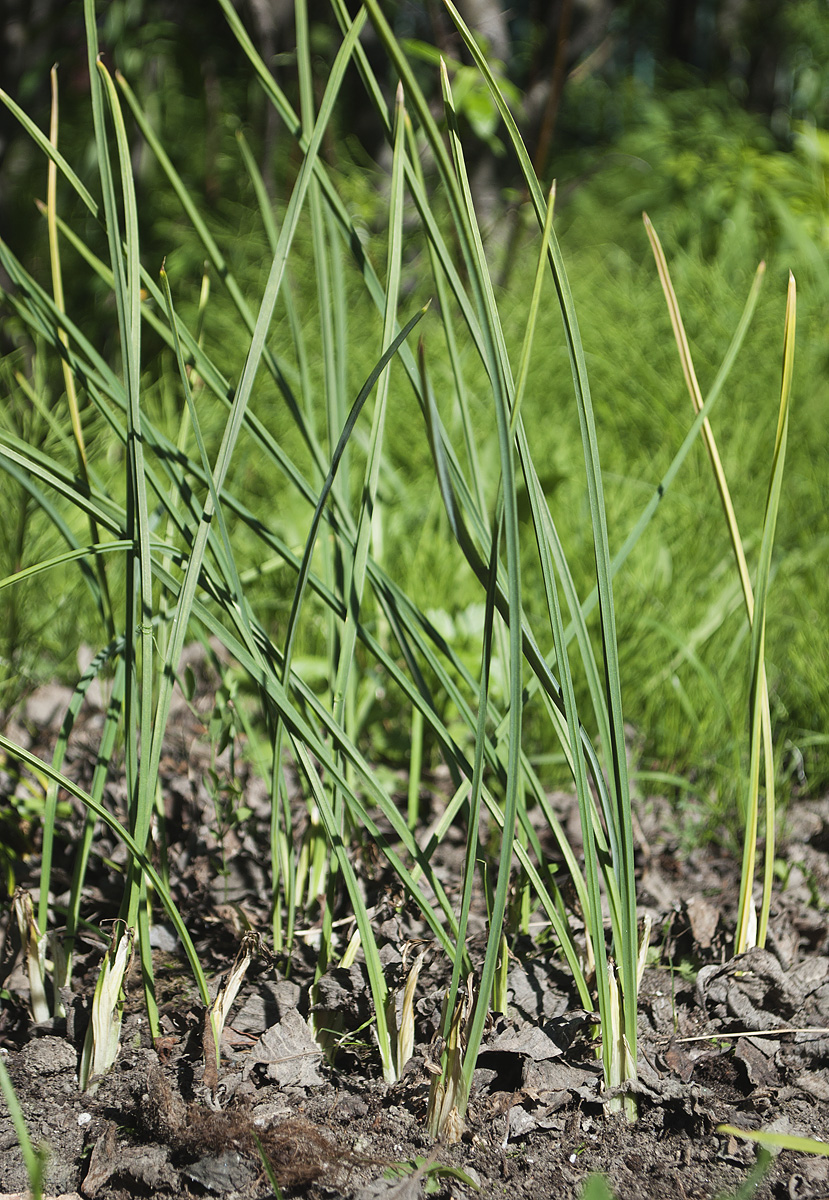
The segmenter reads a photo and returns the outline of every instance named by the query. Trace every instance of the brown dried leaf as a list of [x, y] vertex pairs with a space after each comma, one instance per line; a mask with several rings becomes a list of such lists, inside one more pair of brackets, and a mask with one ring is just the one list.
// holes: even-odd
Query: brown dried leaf
[[265, 1064], [267, 1077], [281, 1086], [312, 1087], [321, 1084], [323, 1080], [317, 1069], [321, 1051], [308, 1025], [296, 1010], [289, 1010], [278, 1024], [273, 1026], [264, 1033], [251, 1050], [243, 1075], [246, 1079], [258, 1064]]

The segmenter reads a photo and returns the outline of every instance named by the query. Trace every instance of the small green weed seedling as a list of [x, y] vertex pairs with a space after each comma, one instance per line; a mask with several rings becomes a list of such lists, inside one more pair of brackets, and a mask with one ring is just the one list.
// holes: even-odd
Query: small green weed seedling
[[31, 1192], [32, 1200], [41, 1200], [44, 1174], [48, 1153], [46, 1146], [40, 1146], [36, 1151], [32, 1145], [27, 1126], [9, 1074], [0, 1053], [0, 1089], [12, 1120], [19, 1145], [22, 1153]]
[[457, 1180], [475, 1191], [480, 1190], [480, 1185], [467, 1173], [459, 1168], [439, 1163], [434, 1152], [429, 1158], [419, 1156], [407, 1163], [398, 1163], [386, 1170], [385, 1178], [392, 1182], [398, 1180], [405, 1181], [407, 1188], [406, 1195], [433, 1195], [442, 1190], [444, 1180]]

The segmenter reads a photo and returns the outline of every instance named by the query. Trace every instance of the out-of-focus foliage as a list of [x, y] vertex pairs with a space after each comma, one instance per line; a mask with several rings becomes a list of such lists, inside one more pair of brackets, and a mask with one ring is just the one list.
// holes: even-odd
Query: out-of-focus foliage
[[[639, 217], [647, 209], [669, 250], [696, 356], [709, 380], [729, 339], [758, 259], [769, 259], [769, 281], [795, 269], [802, 298], [791, 469], [778, 543], [783, 564], [768, 644], [781, 648], [775, 695], [792, 778], [817, 790], [829, 780], [823, 717], [828, 710], [822, 576], [827, 527], [825, 314], [829, 293], [826, 180], [829, 157], [829, 4], [824, 0], [742, 3], [572, 3], [570, 29], [561, 40], [564, 3], [516, 0], [501, 28], [504, 71], [529, 148], [537, 149], [561, 43], [562, 72], [545, 175], [558, 180], [556, 222], [575, 281], [599, 415], [620, 447], [617, 461], [607, 449], [612, 533], [619, 543], [643, 501], [644, 478], [655, 485], [688, 421], [665, 314]], [[234, 134], [241, 125], [273, 194], [286, 195], [297, 170], [290, 144], [227, 38], [219, 7], [208, 0], [114, 0], [100, 11], [106, 62], [125, 73], [250, 295], [260, 295], [268, 252]], [[652, 549], [642, 548], [638, 575], [619, 582], [623, 654], [636, 652], [639, 680], [630, 685], [630, 713], [658, 763], [670, 762], [678, 773], [717, 751], [711, 774], [734, 774], [725, 741], [740, 745], [743, 709], [731, 665], [739, 651], [731, 609], [703, 659], [727, 698], [735, 729], [726, 735], [701, 676], [678, 672], [684, 693], [671, 704], [640, 669], [645, 653], [658, 654], [652, 630], [638, 620], [648, 607], [679, 644], [693, 636], [700, 604], [712, 612], [719, 601], [719, 550], [708, 541], [700, 551], [698, 594], [674, 582], [689, 545], [697, 555], [699, 512], [683, 490]], [[90, 128], [78, 115], [89, 107], [81, 3], [35, 0], [25, 21], [23, 0], [9, 0], [23, 46], [1, 83], [47, 128], [49, 66], [60, 61], [61, 148], [82, 176], [94, 179]], [[737, 363], [722, 421], [730, 471], [742, 480], [741, 514], [762, 511], [770, 434], [759, 419], [779, 384], [779, 317], [770, 281], [756, 321], [761, 331], [746, 363]], [[425, 441], [402, 430], [388, 440], [391, 471], [382, 484], [398, 498], [393, 517], [403, 529], [414, 589], [426, 583], [458, 635], [475, 596], [462, 590], [451, 556], [440, 553], [440, 513], [423, 509], [418, 470], [428, 457]], [[387, 5], [398, 35], [423, 43], [422, 82], [437, 94], [436, 53], [451, 62], [467, 155], [489, 160], [501, 132], [458, 44], [441, 20], [441, 6], [399, 1]], [[139, 200], [142, 262], [156, 270], [164, 254], [182, 289], [181, 312], [194, 308], [205, 254], [139, 135], [130, 127]], [[0, 132], [8, 140], [0, 181], [0, 227], [35, 276], [46, 280], [45, 226], [28, 197], [46, 192], [44, 163], [7, 120]], [[349, 179], [343, 193], [368, 237], [384, 204], [383, 146], [371, 141], [353, 104], [354, 126], [333, 128], [323, 155]], [[30, 634], [42, 625], [38, 607], [20, 587], [8, 606], [0, 643], [9, 695], [0, 691], [1, 708], [52, 662], [32, 659]], [[247, 23], [282, 86], [292, 88], [293, 3], [273, 3], [267, 29], [241, 1]], [[69, 308], [86, 313], [85, 332], [103, 342], [112, 323], [107, 290], [66, 249], [65, 280]], [[0, 383], [7, 400], [4, 420], [16, 427], [30, 413], [15, 371], [27, 378], [35, 370], [12, 314], [4, 313], [1, 351], [11, 350]], [[573, 516], [566, 533], [577, 547], [584, 523], [572, 475], [568, 417], [556, 413], [560, 426], [546, 456], [545, 490], [571, 489], [562, 507]], [[311, 65], [320, 91], [339, 38], [326, 0], [315, 0]], [[11, 482], [3, 504], [16, 517], [6, 540], [4, 574], [16, 569], [21, 539], [35, 537], [25, 497]], [[235, 346], [239, 331], [222, 287], [215, 282], [207, 320], [213, 337], [224, 346]], [[55, 603], [49, 630], [55, 662], [69, 643], [78, 596], [68, 591]], [[528, 408], [569, 379], [569, 365], [548, 348]], [[522, 288], [535, 266], [520, 235], [509, 258], [517, 322], [523, 321]], [[58, 186], [58, 211], [103, 252], [102, 232], [75, 211], [70, 189]], [[266, 497], [272, 484], [252, 451], [243, 469], [249, 494]], [[406, 287], [419, 287], [422, 251], [413, 240], [406, 257]], [[493, 166], [498, 190], [513, 185], [514, 158], [506, 153]], [[507, 222], [498, 203], [489, 253], [501, 254]], [[314, 280], [296, 279], [296, 304], [312, 304]], [[775, 57], [771, 91], [760, 97], [766, 51]], [[147, 403], [172, 406], [173, 389], [162, 381]], [[158, 346], [147, 331], [142, 362], [154, 372]], [[452, 387], [449, 369], [432, 347], [432, 369]], [[274, 610], [284, 620], [288, 605], [270, 582]], [[550, 320], [548, 346], [556, 344], [558, 312]], [[661, 320], [665, 351], [650, 344]], [[395, 529], [388, 528], [387, 555], [394, 555]], [[382, 752], [399, 741], [390, 725]], [[360, 93], [356, 73], [343, 84]], [[363, 317], [350, 294], [352, 320]], [[757, 14], [766, 13], [765, 45]]]
[[565, 101], [562, 117], [565, 122], [572, 108], [601, 120], [603, 109], [613, 108], [621, 125], [612, 141], [591, 149], [583, 147], [554, 157], [553, 169], [562, 182], [562, 203], [589, 179], [592, 202], [631, 218], [644, 211], [669, 214], [671, 238], [686, 246], [698, 248], [707, 258], [722, 251], [732, 257], [766, 257], [773, 248], [795, 252], [826, 283], [826, 254], [829, 249], [827, 183], [829, 164], [829, 134], [812, 124], [802, 121], [793, 126], [791, 150], [779, 150], [769, 130], [753, 115], [745, 112], [724, 89], [700, 89], [667, 93], [658, 98], [632, 81], [615, 93], [597, 79], [574, 86]]

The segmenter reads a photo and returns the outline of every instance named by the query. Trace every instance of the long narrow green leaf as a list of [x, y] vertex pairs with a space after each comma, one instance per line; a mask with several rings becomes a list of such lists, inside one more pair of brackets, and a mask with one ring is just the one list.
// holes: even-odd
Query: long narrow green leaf
[[[74, 474], [45, 454], [27, 445], [24, 441], [5, 431], [0, 430], [0, 457], [9, 464], [16, 464], [36, 480], [65, 498], [70, 500], [77, 510], [94, 517], [98, 524], [116, 537], [124, 533], [123, 524], [118, 521], [118, 511], [108, 498], [97, 495], [87, 497], [79, 488]], [[67, 542], [75, 548], [78, 544], [76, 536], [70, 531], [66, 523], [62, 522]]]
[[183, 946], [205, 1005], [210, 1003], [208, 988], [198, 955], [179, 912], [163, 880], [127, 829], [98, 801], [73, 781], [55, 770], [28, 750], [0, 734], [0, 748], [12, 755], [27, 767], [48, 777], [69, 794], [73, 796], [108, 827], [124, 844], [146, 875], [156, 892]]
[[0, 88], [0, 100], [8, 109], [42, 151], [58, 168], [77, 193], [92, 215], [97, 216], [99, 211], [98, 206], [88, 190], [57, 148], [5, 91]]
[[[622, 911], [621, 945], [617, 946], [623, 983], [624, 1029], [634, 1065], [636, 1060], [638, 934], [637, 930], [632, 828], [612, 584], [612, 574], [598, 446], [585, 360], [573, 301], [556, 235], [551, 229], [546, 243], [564, 325], [581, 429], [594, 540], [600, 620], [611, 737], [609, 752], [613, 786], [614, 822], [619, 844], [619, 859], [613, 864], [621, 895]], [[483, 53], [450, 0], [444, 1], [497, 106], [518, 159], [540, 227], [545, 227], [546, 207], [538, 180], [516, 125]]]
[[[140, 398], [141, 315], [138, 217], [130, 148], [118, 97], [111, 77], [97, 55], [94, 0], [85, 0], [90, 69], [93, 74], [93, 56], [104, 88], [116, 139], [123, 206], [126, 270], [123, 263], [111, 168], [103, 169], [108, 153], [102, 108], [95, 81], [92, 86], [96, 140], [104, 190], [104, 205], [114, 278], [127, 400], [127, 444], [128, 484], [127, 531], [134, 539], [134, 548], [128, 559], [126, 628], [128, 665], [134, 669], [127, 680], [127, 738], [131, 803], [131, 829], [139, 846], [146, 847], [149, 835], [156, 781], [148, 767], [148, 748], [152, 734], [153, 688], [153, 579]], [[152, 956], [145, 913], [147, 902], [146, 881], [134, 860], [130, 864], [122, 911], [126, 920], [125, 937], [130, 929], [139, 928], [139, 947], [149, 1026], [154, 1039], [160, 1032], [154, 985]], [[133, 686], [139, 694], [135, 742], [131, 715]], [[107, 957], [97, 988], [103, 988], [109, 961]], [[138, 646], [133, 645], [134, 629], [140, 636]], [[121, 962], [123, 942], [114, 961]]]
[[[144, 473], [140, 405], [140, 294], [137, 214], [130, 155], [126, 132], [112, 81], [98, 57], [95, 0], [85, 0], [84, 6], [93, 121], [120, 335], [128, 426], [128, 476], [127, 537], [133, 542], [133, 551], [127, 557], [127, 590], [125, 624], [127, 641], [126, 732], [127, 783], [130, 797], [130, 827], [143, 851], [149, 832], [151, 797], [147, 788], [147, 774], [140, 770], [138, 758], [140, 740], [143, 735], [146, 754], [152, 719], [152, 581], [149, 541], [149, 524]], [[126, 245], [126, 267], [122, 247], [113, 165], [110, 160], [104, 101], [106, 97], [115, 133], [120, 169]], [[130, 865], [123, 910], [128, 927], [135, 927], [141, 895], [141, 878], [134, 858]], [[155, 1025], [151, 966], [148, 947], [142, 949], [143, 972], [150, 1023]], [[137, 716], [133, 713], [133, 692], [140, 692]], [[134, 641], [136, 627], [139, 633], [139, 648]]]
[[724, 1124], [716, 1127], [716, 1132], [758, 1143], [764, 1146], [770, 1146], [780, 1150], [788, 1150], [801, 1153], [829, 1156], [829, 1142], [764, 1129], [756, 1130], [747, 1130], [731, 1125]]
[[42, 1200], [42, 1188], [46, 1155], [45, 1148], [34, 1149], [30, 1138], [26, 1121], [5, 1064], [0, 1056], [0, 1086], [21, 1152], [28, 1177], [32, 1200]]
[[124, 540], [115, 540], [110, 542], [87, 545], [83, 545], [22, 569], [0, 580], [0, 591], [4, 588], [34, 577], [39, 574], [49, 571], [68, 562], [111, 553], [122, 553], [131, 546], [131, 542]]
[[[512, 379], [498, 312], [469, 187], [448, 76], [443, 66], [441, 79], [459, 201], [458, 224], [468, 240], [466, 250], [485, 343], [499, 447], [503, 501], [503, 529], [507, 559], [509, 650], [509, 727], [507, 773], [504, 806], [504, 852], [500, 858], [477, 1003], [468, 1032], [467, 1053], [463, 1066], [463, 1094], [459, 1099], [459, 1111], [463, 1116], [485, 1023], [501, 941], [512, 862], [512, 850], [517, 816], [521, 755], [522, 703], [522, 626], [521, 580], [512, 440], [509, 433]], [[500, 522], [495, 523], [491, 552], [492, 574], [488, 592], [494, 601]]]
[[546, 276], [547, 242], [552, 231], [556, 189], [555, 181], [550, 190], [542, 235], [541, 248], [533, 286], [533, 290], [527, 319], [516, 381], [514, 404], [510, 419], [510, 435], [515, 435], [526, 385], [537, 321], [541, 305], [541, 293], [544, 280]]
[[[495, 613], [495, 584], [497, 575], [498, 547], [500, 524], [493, 529], [493, 541], [490, 558], [491, 567], [487, 591], [481, 653], [477, 723], [475, 729], [475, 750], [468, 805], [466, 846], [464, 858], [458, 919], [458, 943], [465, 942], [479, 855], [479, 835], [481, 800], [484, 784], [484, 771], [489, 691], [492, 662], [492, 642]], [[444, 1005], [445, 1018], [443, 1036], [448, 1037], [446, 1022], [456, 1012], [463, 965], [458, 955], [453, 964], [452, 976]], [[482, 975], [478, 996], [478, 1008], [488, 1013], [491, 984], [487, 988]], [[456, 1097], [458, 1111], [463, 1117], [468, 1097], [468, 1085], [461, 1075], [463, 1093]], [[505, 843], [509, 843], [511, 857], [514, 825], [506, 825], [502, 848], [501, 861], [507, 856]], [[424, 371], [424, 388], [432, 409], [435, 401]], [[468, 1045], [470, 1060], [476, 1062], [479, 1041]], [[488, 942], [488, 954], [496, 921], [492, 917]], [[444, 1132], [440, 1123], [430, 1131], [436, 1136]], [[443, 1070], [451, 1069], [451, 1064], [447, 1063]]]
[[[334, 692], [334, 711], [336, 718], [343, 719], [357, 635], [356, 629], [363, 597], [370, 543], [376, 511], [377, 497], [390, 379], [390, 366], [379, 377], [362, 491], [355, 546], [346, 570], [344, 590], [347, 602], [346, 622], [342, 633]], [[386, 285], [386, 310], [383, 324], [382, 343], [385, 347], [394, 340], [401, 275], [403, 209], [403, 165], [405, 157], [405, 113], [402, 89], [398, 89], [396, 101], [393, 160], [389, 212], [388, 275]]]
[[[255, 335], [256, 322], [253, 314], [223, 255], [200, 215], [197, 206], [154, 132], [150, 123], [140, 107], [126, 80], [119, 74], [118, 83], [129, 104], [132, 113], [145, 139], [175, 191], [189, 220], [202, 241], [214, 270], [225, 285], [249, 333]], [[312, 431], [303, 420], [295, 399], [278, 362], [267, 346], [263, 346], [261, 352], [264, 363], [278, 386], [300, 430], [310, 435]], [[308, 444], [315, 461], [322, 467], [323, 459], [322, 452], [316, 440], [311, 436]], [[311, 170], [316, 170], [314, 163], [319, 155], [315, 153], [312, 157]], [[306, 154], [310, 148], [310, 142], [302, 147]], [[303, 189], [308, 185], [306, 179]]]
[[[437, 311], [441, 319], [454, 382], [463, 433], [464, 447], [472, 486], [479, 513], [483, 514], [485, 510], [485, 472], [481, 469], [461, 357], [455, 332], [443, 257], [433, 239], [429, 237], [428, 246], [433, 279], [436, 291]], [[420, 193], [425, 196], [426, 188], [414, 128], [407, 114], [406, 121], [409, 152], [408, 156]], [[366, 66], [364, 73], [369, 87], [374, 77]]]
[[[332, 69], [312, 139], [294, 188], [282, 228], [240, 381], [218, 453], [209, 496], [205, 501], [204, 512], [191, 553], [173, 625], [168, 653], [172, 670], [181, 656], [206, 546], [210, 520], [214, 514], [214, 500], [223, 488], [234, 449], [240, 433], [258, 369], [263, 355], [266, 335], [271, 322], [286, 264], [307, 190], [311, 180], [314, 162], [360, 28], [356, 22], [350, 36], [345, 39]], [[173, 672], [165, 670], [153, 734], [149, 769], [153, 778], [157, 773], [172, 690]], [[249, 648], [258, 653], [251, 636]]]
[[[763, 699], [765, 684], [765, 623], [772, 554], [781, 494], [787, 442], [790, 400], [794, 363], [796, 316], [796, 289], [794, 277], [790, 273], [785, 318], [783, 364], [779, 412], [754, 593], [754, 613], [751, 648], [751, 704], [750, 711], [751, 745], [746, 823], [740, 895], [739, 922], [735, 944], [738, 953], [748, 945], [758, 825], [760, 760], [763, 741], [762, 728]], [[761, 921], [757, 929], [758, 940], [766, 934], [773, 876], [775, 819], [773, 792], [769, 793], [770, 779], [767, 774], [766, 853]], [[774, 771], [769, 752], [766, 759], [766, 771]]]
[[[642, 214], [667, 303], [685, 379], [695, 409], [698, 413], [704, 405], [678, 303], [661, 243], [647, 215]], [[706, 418], [702, 433], [710, 459], [730, 536], [750, 625], [754, 623], [754, 597], [741, 537], [724, 470], [710, 423]], [[775, 811], [775, 787], [769, 694], [764, 662], [760, 661], [760, 722], [758, 733], [761, 737], [764, 755], [767, 810], [773, 815]], [[741, 952], [748, 948], [749, 928], [752, 922], [753, 904], [750, 886], [743, 888], [738, 917], [737, 951]], [[751, 767], [746, 837], [755, 840], [758, 801]], [[757, 934], [757, 945], [764, 946], [770, 901], [771, 878], [769, 874], [763, 896], [761, 921]], [[744, 846], [744, 866], [753, 879], [753, 854]], [[773, 864], [774, 820], [772, 816], [771, 836], [771, 857], [766, 860]], [[757, 287], [765, 269], [765, 264], [761, 262], [756, 273]], [[754, 761], [754, 748], [752, 744], [752, 765]]]
[[[547, 504], [531, 459], [523, 424], [519, 420], [519, 449], [527, 483], [546, 596], [564, 701], [573, 776], [577, 794], [584, 845], [584, 864], [589, 905], [583, 916], [589, 932], [596, 964], [596, 985], [599, 997], [599, 1010], [604, 1020], [610, 1010], [606, 951], [596, 843], [595, 808], [588, 781], [572, 675], [569, 664], [553, 560], [543, 514], [547, 514]], [[618, 882], [611, 872], [607, 880], [614, 931], [619, 927]]]

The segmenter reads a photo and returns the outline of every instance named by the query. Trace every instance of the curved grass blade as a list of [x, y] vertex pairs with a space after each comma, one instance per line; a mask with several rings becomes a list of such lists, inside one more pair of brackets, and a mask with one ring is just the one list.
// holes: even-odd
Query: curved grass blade
[[59, 152], [56, 145], [48, 138], [41, 131], [28, 116], [4, 90], [0, 88], [0, 100], [8, 109], [50, 161], [54, 163], [74, 189], [92, 215], [98, 217], [99, 207], [88, 190], [66, 160]]
[[[346, 620], [339, 637], [339, 656], [334, 684], [333, 707], [335, 719], [345, 721], [360, 611], [366, 581], [367, 563], [375, 521], [379, 514], [377, 499], [390, 380], [390, 364], [379, 376], [360, 503], [355, 543], [345, 569], [344, 590], [346, 601]], [[402, 90], [398, 88], [395, 111], [393, 159], [389, 207], [388, 270], [386, 286], [386, 309], [383, 322], [382, 345], [393, 344], [397, 318], [402, 259], [403, 189], [403, 164], [405, 156], [405, 113]]]
[[[765, 623], [772, 554], [781, 494], [787, 442], [790, 400], [794, 363], [796, 319], [796, 288], [794, 276], [789, 274], [785, 322], [781, 396], [754, 594], [755, 601], [751, 649], [751, 706], [750, 711], [751, 745], [747, 822], [740, 895], [739, 922], [736, 943], [737, 947], [747, 947], [750, 918], [759, 807], [759, 782], [765, 678]], [[773, 791], [773, 762], [769, 746], [766, 756], [766, 849], [761, 916], [757, 931], [758, 944], [766, 935], [773, 877], [775, 817]]]
[[[499, 449], [503, 506], [493, 525], [487, 588], [489, 606], [494, 604], [500, 541], [502, 529], [506, 548], [509, 650], [509, 727], [504, 812], [504, 836], [490, 918], [486, 950], [480, 977], [477, 1002], [469, 1024], [461, 1081], [455, 1103], [459, 1117], [464, 1116], [495, 977], [505, 915], [518, 808], [521, 765], [522, 691], [522, 625], [521, 578], [518, 545], [518, 525], [512, 443], [509, 426], [512, 392], [512, 379], [499, 316], [471, 196], [448, 75], [442, 63], [441, 82], [445, 111], [449, 127], [454, 175], [453, 199], [457, 202], [457, 228], [461, 238], [479, 313], [493, 398]], [[480, 707], [485, 712], [488, 668], [486, 644], [482, 666]], [[455, 1007], [447, 1004], [446, 1019], [450, 1021]]]
[[[118, 73], [118, 82], [142, 134], [176, 193], [188, 219], [199, 236], [214, 270], [225, 286], [249, 333], [253, 336], [256, 328], [256, 321], [229, 266], [199, 213], [198, 208], [161, 144], [125, 79]], [[315, 462], [324, 472], [324, 460], [321, 448], [314, 437], [311, 426], [304, 420], [291, 390], [277, 360], [265, 345], [261, 352], [264, 363], [280, 390], [299, 428], [304, 434]], [[306, 142], [302, 148], [306, 154], [310, 148], [310, 142]], [[303, 189], [308, 186], [305, 179]], [[314, 161], [319, 156], [315, 152]]]
[[100, 802], [71, 780], [44, 762], [31, 752], [0, 734], [0, 747], [32, 770], [40, 772], [82, 803], [85, 807], [112, 830], [140, 866], [155, 890], [182, 944], [194, 975], [203, 1003], [208, 1007], [210, 1000], [207, 985], [198, 955], [178, 910], [163, 880], [129, 831]]
[[[94, 0], [84, 0], [93, 116], [120, 335], [124, 388], [127, 399], [127, 535], [135, 543], [127, 558], [125, 632], [128, 673], [125, 700], [126, 764], [130, 803], [130, 826], [138, 845], [144, 850], [148, 842], [155, 786], [146, 765], [151, 742], [153, 701], [153, 580], [140, 399], [141, 317], [138, 215], [129, 144], [118, 97], [112, 79], [98, 55]], [[139, 926], [139, 910], [146, 902], [146, 883], [134, 860], [130, 861], [122, 909], [128, 931]], [[140, 936], [139, 947], [150, 1031], [154, 1039], [160, 1031], [154, 993], [152, 958], [148, 938]], [[124, 245], [122, 249], [113, 167], [110, 161], [104, 112], [104, 96], [115, 133], [124, 221]], [[96, 999], [108, 989], [108, 961], [96, 987]], [[89, 1050], [94, 1061], [111, 1050], [97, 1045]], [[117, 975], [124, 953], [124, 945], [118, 947], [113, 968]], [[137, 710], [133, 706], [133, 692], [137, 692]]]
[[[548, 253], [565, 329], [565, 338], [570, 359], [582, 439], [594, 542], [605, 679], [611, 739], [608, 749], [611, 772], [612, 821], [618, 843], [618, 856], [613, 867], [620, 893], [621, 907], [620, 943], [616, 947], [622, 982], [624, 1033], [628, 1039], [630, 1056], [635, 1074], [636, 1048], [638, 936], [637, 930], [632, 827], [613, 598], [611, 565], [599, 454], [588, 379], [576, 313], [557, 239], [551, 228], [547, 240]], [[520, 134], [483, 53], [450, 0], [445, 0], [446, 7], [481, 73], [500, 112], [515, 151], [541, 228], [545, 225], [547, 205]], [[635, 1118], [635, 1102], [631, 1096], [625, 1106], [629, 1118]]]
[[0, 590], [11, 585], [36, 576], [68, 562], [82, 560], [92, 556], [123, 552], [130, 547], [132, 543], [126, 540], [114, 540], [109, 542], [80, 546], [20, 570], [0, 580]]
[[802, 1153], [829, 1156], [829, 1142], [768, 1130], [746, 1130], [730, 1125], [720, 1125], [716, 1127], [716, 1132], [760, 1143], [764, 1146], [770, 1146], [780, 1150], [790, 1150], [798, 1153]]
[[45, 1147], [34, 1150], [23, 1113], [5, 1064], [0, 1055], [0, 1086], [21, 1152], [29, 1181], [32, 1200], [42, 1200], [43, 1190], [43, 1181], [48, 1154]]
[[[761, 906], [761, 918], [756, 934], [756, 943], [764, 947], [770, 906], [771, 872], [773, 865], [775, 829], [775, 782], [769, 697], [765, 663], [761, 660], [759, 664], [760, 677], [758, 737], [763, 751], [767, 814], [771, 817], [771, 825], [767, 827], [766, 878]], [[722, 505], [739, 576], [749, 623], [753, 630], [755, 615], [755, 601], [740, 533], [724, 470], [710, 423], [707, 419], [703, 422], [702, 433], [710, 459]], [[642, 215], [666, 299], [687, 387], [697, 414], [702, 410], [703, 402], [678, 303], [661, 243], [646, 213]], [[752, 738], [744, 854], [744, 870], [752, 881], [754, 873], [754, 851], [748, 844], [756, 846], [759, 778], [759, 756], [756, 761], [757, 775], [755, 779], [754, 721], [752, 717]], [[753, 906], [751, 886], [745, 878], [741, 881], [741, 898], [738, 913], [738, 929], [735, 952], [739, 954], [748, 948]], [[765, 263], [760, 263], [756, 277], [757, 288], [765, 268]]]

